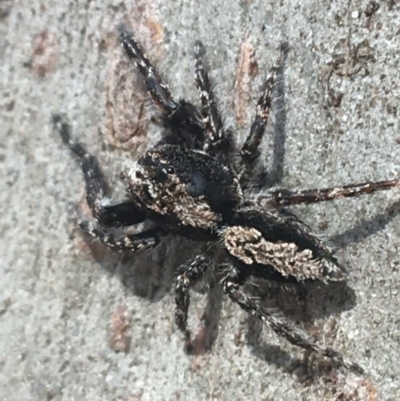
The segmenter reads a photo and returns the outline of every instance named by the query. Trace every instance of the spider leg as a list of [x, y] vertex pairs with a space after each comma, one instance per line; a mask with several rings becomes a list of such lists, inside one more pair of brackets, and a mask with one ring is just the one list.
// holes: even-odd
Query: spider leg
[[206, 151], [210, 148], [214, 147], [223, 141], [225, 134], [221, 118], [219, 113], [217, 107], [212, 89], [206, 68], [204, 64], [203, 57], [205, 50], [203, 45], [200, 41], [196, 41], [194, 49], [195, 61], [195, 83], [199, 93], [202, 106], [201, 113], [202, 113], [203, 121], [206, 131], [206, 135], [204, 147]]
[[194, 148], [198, 149], [202, 148], [204, 140], [204, 129], [201, 117], [196, 107], [190, 103], [183, 100], [175, 101], [167, 84], [162, 79], [155, 68], [147, 58], [143, 51], [134, 38], [132, 34], [127, 31], [124, 26], [119, 26], [119, 37], [122, 45], [130, 60], [134, 61], [143, 77], [146, 88], [152, 99], [161, 112], [161, 116], [152, 120], [163, 126], [171, 131], [173, 135], [166, 135], [162, 142], [182, 145], [183, 142], [190, 148]]
[[103, 227], [99, 225], [96, 225], [89, 221], [80, 221], [79, 226], [86, 232], [93, 237], [99, 240], [110, 248], [119, 251], [137, 251], [153, 247], [158, 244], [161, 231], [158, 227], [134, 234], [128, 234], [122, 229], [114, 229], [107, 227]]
[[86, 187], [86, 199], [94, 217], [99, 223], [105, 226], [129, 226], [144, 221], [147, 217], [132, 202], [125, 202], [113, 205], [107, 203], [107, 199], [108, 185], [95, 157], [88, 153], [81, 144], [73, 142], [71, 138], [71, 127], [58, 115], [53, 115], [53, 121], [54, 127], [59, 133], [63, 141], [71, 150], [81, 163], [81, 166], [85, 181]]
[[188, 265], [184, 265], [179, 268], [179, 274], [176, 279], [175, 294], [176, 309], [175, 314], [175, 320], [178, 327], [185, 335], [185, 340], [188, 344], [190, 340], [190, 332], [187, 327], [188, 311], [190, 300], [189, 290], [198, 280], [202, 278], [209, 266], [204, 256], [199, 256]]
[[246, 175], [246, 174], [251, 172], [259, 156], [259, 146], [263, 137], [268, 120], [272, 103], [272, 96], [277, 75], [280, 66], [282, 62], [282, 57], [280, 56], [277, 61], [275, 66], [271, 70], [264, 84], [264, 89], [257, 103], [256, 110], [256, 116], [251, 126], [250, 132], [241, 148], [242, 168], [242, 174]]
[[397, 187], [400, 187], [400, 179], [374, 182], [368, 182], [357, 184], [351, 184], [340, 187], [336, 187], [321, 189], [314, 189], [299, 191], [292, 191], [285, 189], [274, 190], [265, 195], [261, 195], [258, 199], [263, 205], [284, 206], [299, 204], [308, 204], [326, 201], [329, 201], [341, 198], [354, 197], [366, 194], [371, 194], [378, 191], [387, 190]]
[[241, 308], [251, 313], [260, 319], [275, 331], [279, 335], [283, 337], [292, 344], [300, 347], [308, 351], [314, 352], [320, 355], [330, 358], [341, 366], [346, 368], [359, 374], [363, 374], [363, 370], [359, 365], [347, 360], [337, 351], [331, 348], [324, 348], [312, 342], [292, 328], [285, 322], [279, 319], [266, 309], [255, 299], [245, 294], [240, 287], [244, 284], [245, 280], [236, 269], [232, 269], [222, 281], [223, 290], [233, 302], [237, 303]]
[[173, 98], [167, 84], [164, 83], [154, 67], [147, 58], [142, 50], [132, 35], [121, 25], [119, 28], [119, 37], [125, 51], [129, 58], [134, 61], [143, 77], [148, 92], [164, 116], [171, 116], [178, 110], [179, 105]]

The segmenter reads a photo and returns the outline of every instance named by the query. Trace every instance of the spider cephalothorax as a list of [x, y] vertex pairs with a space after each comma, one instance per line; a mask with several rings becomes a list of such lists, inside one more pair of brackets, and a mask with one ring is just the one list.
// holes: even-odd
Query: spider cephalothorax
[[211, 230], [215, 230], [222, 221], [224, 216], [232, 212], [240, 203], [242, 199], [242, 195], [238, 180], [230, 170], [216, 159], [202, 151], [186, 149], [176, 145], [160, 145], [149, 151], [136, 163], [123, 174], [127, 184], [128, 195], [145, 209], [157, 215], [168, 216], [170, 220], [174, 219], [178, 226], [188, 226]]
[[[80, 221], [81, 228], [113, 249], [132, 252], [156, 246], [161, 237], [171, 234], [188, 237], [195, 240], [212, 242], [221, 249], [225, 259], [223, 271], [222, 288], [230, 299], [265, 322], [277, 333], [296, 345], [330, 358], [339, 364], [355, 371], [361, 371], [360, 366], [346, 360], [335, 350], [318, 346], [277, 318], [256, 299], [245, 293], [242, 287], [249, 277], [255, 276], [284, 283], [311, 280], [343, 280], [343, 270], [334, 256], [332, 250], [296, 216], [281, 206], [332, 200], [341, 197], [351, 197], [400, 186], [399, 180], [355, 184], [337, 188], [317, 189], [296, 192], [284, 189], [276, 189], [258, 193], [245, 190], [259, 158], [259, 147], [268, 119], [277, 67], [273, 68], [257, 104], [256, 115], [249, 134], [243, 145], [234, 144], [231, 133], [224, 129], [202, 59], [204, 49], [199, 41], [195, 46], [195, 82], [200, 94], [201, 110], [185, 100], [176, 101], [131, 34], [121, 27], [119, 31], [120, 40], [129, 58], [135, 62], [143, 78], [147, 90], [160, 112], [158, 120], [164, 127], [163, 139], [120, 174], [126, 185], [126, 200], [121, 203], [110, 203], [106, 198], [106, 183], [95, 158], [86, 152], [81, 145], [71, 140], [69, 127], [58, 114], [52, 119], [62, 138], [81, 162], [87, 190], [87, 201], [96, 222]], [[180, 330], [190, 339], [187, 321], [190, 288], [200, 279], [211, 264], [210, 255], [199, 255], [186, 265], [180, 267], [176, 282], [176, 322]]]

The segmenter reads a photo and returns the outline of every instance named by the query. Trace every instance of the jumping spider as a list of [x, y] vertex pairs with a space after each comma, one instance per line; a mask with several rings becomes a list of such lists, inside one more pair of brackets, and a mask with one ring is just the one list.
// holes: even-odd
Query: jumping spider
[[[358, 365], [347, 360], [338, 352], [331, 348], [324, 348], [312, 342], [262, 306], [259, 300], [245, 293], [241, 287], [251, 276], [282, 283], [313, 280], [330, 281], [344, 280], [343, 270], [329, 247], [296, 216], [282, 207], [298, 204], [306, 204], [362, 195], [399, 186], [400, 180], [362, 183], [324, 189], [314, 189], [296, 192], [285, 189], [272, 189], [256, 194], [248, 189], [248, 183], [259, 160], [259, 148], [269, 116], [274, 85], [280, 61], [271, 71], [257, 104], [255, 117], [246, 141], [241, 145], [234, 143], [231, 133], [223, 127], [203, 60], [204, 49], [200, 42], [195, 43], [195, 83], [200, 94], [201, 109], [182, 99], [177, 102], [132, 35], [123, 27], [119, 27], [119, 38], [128, 58], [134, 61], [142, 77], [148, 92], [159, 111], [158, 122], [165, 128], [162, 139], [120, 175], [126, 186], [126, 200], [120, 203], [110, 202], [106, 197], [106, 184], [97, 160], [78, 143], [72, 141], [69, 126], [58, 114], [53, 117], [53, 122], [61, 137], [80, 161], [86, 185], [86, 199], [96, 222], [80, 221], [80, 227], [112, 249], [133, 252], [154, 247], [162, 237], [172, 234], [200, 241], [213, 242], [225, 256], [224, 273], [221, 282], [224, 293], [242, 308], [261, 319], [278, 334], [293, 344], [331, 359], [339, 365], [357, 372], [363, 371]], [[189, 341], [190, 333], [187, 327], [190, 288], [202, 277], [211, 263], [209, 255], [201, 255], [179, 269], [175, 290], [176, 311], [175, 316], [176, 324]]]

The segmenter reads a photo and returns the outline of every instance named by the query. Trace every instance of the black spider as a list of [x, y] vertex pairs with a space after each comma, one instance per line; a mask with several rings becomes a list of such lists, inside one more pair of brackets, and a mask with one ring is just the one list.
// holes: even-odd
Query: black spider
[[[330, 358], [340, 365], [357, 372], [363, 371], [358, 365], [346, 360], [338, 351], [316, 345], [275, 316], [256, 299], [244, 293], [241, 287], [249, 277], [255, 276], [281, 282], [316, 280], [343, 280], [343, 271], [330, 248], [326, 245], [300, 220], [282, 207], [292, 205], [332, 200], [342, 197], [351, 197], [399, 186], [399, 180], [364, 183], [325, 189], [314, 189], [297, 192], [284, 189], [272, 189], [257, 194], [247, 190], [247, 185], [258, 162], [259, 148], [268, 119], [273, 89], [278, 67], [273, 68], [257, 104], [256, 116], [244, 145], [236, 145], [222, 123], [202, 58], [204, 51], [200, 41], [195, 44], [195, 82], [200, 94], [201, 112], [192, 104], [183, 100], [176, 101], [131, 34], [120, 26], [119, 37], [127, 56], [136, 63], [149, 93], [160, 112], [160, 120], [165, 129], [163, 139], [120, 175], [126, 186], [126, 200], [121, 203], [110, 203], [106, 198], [105, 181], [95, 158], [80, 145], [71, 140], [69, 125], [58, 115], [52, 118], [62, 138], [81, 162], [87, 192], [86, 199], [97, 223], [82, 220], [79, 225], [88, 233], [113, 249], [134, 252], [155, 246], [164, 235], [173, 234], [201, 241], [213, 242], [225, 253], [224, 275], [221, 281], [223, 290], [232, 301], [261, 319], [277, 333], [293, 344]], [[187, 326], [189, 290], [204, 274], [210, 264], [208, 257], [200, 255], [187, 265], [180, 267], [176, 282], [176, 323], [189, 341], [190, 335]]]

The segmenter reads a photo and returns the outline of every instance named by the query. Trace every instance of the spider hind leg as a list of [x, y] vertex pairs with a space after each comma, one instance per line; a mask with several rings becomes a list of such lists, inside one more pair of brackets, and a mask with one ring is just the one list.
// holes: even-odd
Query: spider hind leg
[[272, 314], [268, 309], [263, 308], [258, 300], [247, 295], [241, 288], [245, 281], [245, 277], [232, 268], [222, 281], [223, 290], [228, 297], [242, 308], [260, 319], [277, 333], [279, 336], [283, 337], [292, 344], [302, 348], [309, 352], [313, 352], [325, 357], [332, 359], [335, 363], [358, 374], [363, 374], [363, 369], [357, 364], [347, 360], [337, 351], [328, 347], [322, 347], [312, 342], [292, 328], [285, 322]]
[[188, 311], [190, 300], [189, 290], [199, 280], [203, 277], [209, 266], [204, 256], [199, 256], [189, 264], [180, 267], [178, 275], [176, 279], [175, 292], [175, 301], [176, 303], [175, 320], [178, 327], [185, 335], [185, 341], [188, 347], [191, 335], [187, 327]]

